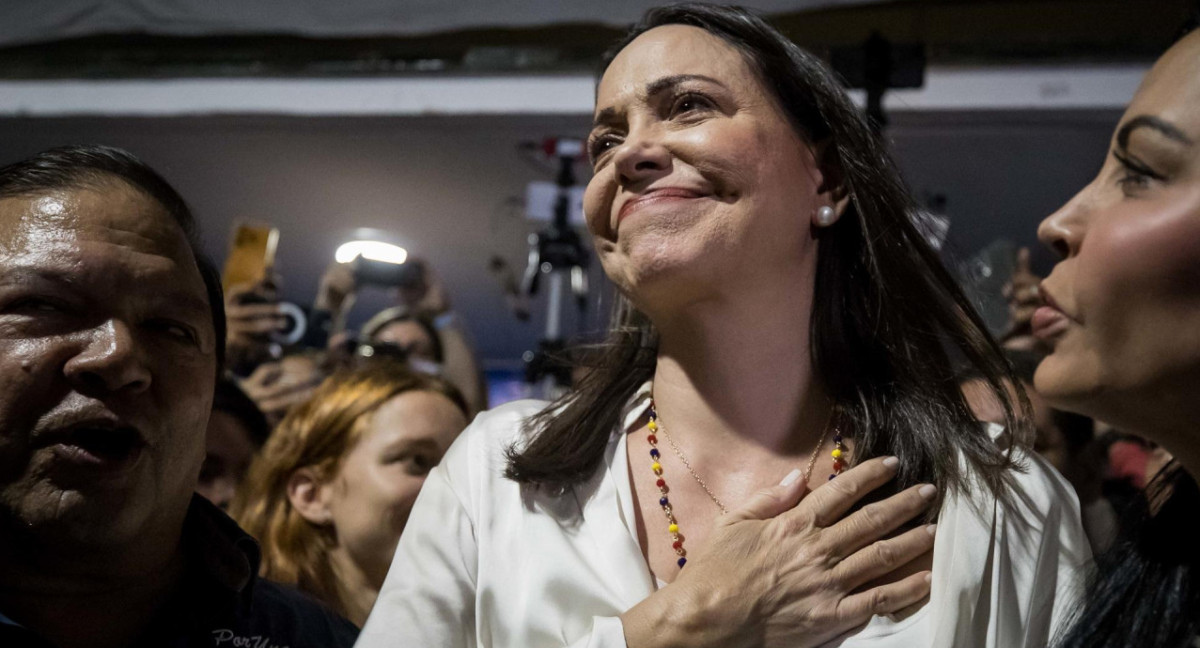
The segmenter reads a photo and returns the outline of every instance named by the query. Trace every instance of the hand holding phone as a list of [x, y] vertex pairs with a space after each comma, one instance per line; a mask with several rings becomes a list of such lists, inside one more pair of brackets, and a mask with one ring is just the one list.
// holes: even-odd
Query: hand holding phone
[[398, 296], [401, 303], [407, 306], [414, 312], [429, 317], [435, 317], [450, 310], [450, 302], [442, 283], [427, 261], [417, 258], [410, 258], [405, 265], [411, 264], [420, 271], [416, 273], [416, 280], [403, 284], [398, 285]]
[[275, 258], [279, 235], [279, 229], [269, 225], [237, 223], [231, 235], [229, 250], [222, 276], [223, 287], [227, 292], [239, 285], [252, 285], [268, 280], [275, 263]]
[[272, 280], [232, 285], [225, 295], [227, 331], [225, 343], [229, 364], [236, 371], [274, 358], [275, 339], [282, 335], [290, 326], [289, 315], [277, 300]]

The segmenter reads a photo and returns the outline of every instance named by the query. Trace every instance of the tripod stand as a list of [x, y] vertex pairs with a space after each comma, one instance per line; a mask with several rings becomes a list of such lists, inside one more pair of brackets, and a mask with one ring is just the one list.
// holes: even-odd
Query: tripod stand
[[522, 283], [522, 294], [533, 297], [540, 288], [542, 275], [546, 275], [549, 284], [545, 328], [536, 351], [527, 351], [524, 355], [526, 366], [526, 382], [539, 388], [541, 397], [552, 397], [555, 392], [570, 386], [570, 366], [564, 362], [565, 340], [562, 333], [562, 321], [563, 295], [567, 281], [580, 313], [586, 312], [588, 289], [587, 267], [588, 257], [581, 238], [569, 222], [570, 208], [570, 189], [575, 185], [574, 163], [582, 152], [582, 141], [561, 139], [554, 141], [553, 152], [558, 161], [559, 167], [555, 183], [558, 188], [553, 218], [547, 227], [529, 237], [529, 257]]

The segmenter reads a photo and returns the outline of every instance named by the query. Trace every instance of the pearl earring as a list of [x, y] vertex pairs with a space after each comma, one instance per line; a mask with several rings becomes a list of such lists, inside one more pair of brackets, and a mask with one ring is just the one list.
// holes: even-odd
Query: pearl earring
[[833, 208], [829, 206], [822, 206], [817, 211], [816, 217], [817, 225], [821, 227], [827, 227], [833, 224], [836, 219], [836, 214]]

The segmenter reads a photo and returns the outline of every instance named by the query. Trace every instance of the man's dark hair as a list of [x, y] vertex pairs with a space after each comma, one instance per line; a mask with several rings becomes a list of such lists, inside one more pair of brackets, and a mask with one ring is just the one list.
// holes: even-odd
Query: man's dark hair
[[1178, 42], [1200, 27], [1200, 0], [1194, 0], [1192, 4], [1192, 8], [1187, 18], [1181, 28], [1177, 31], [1172, 43], [1173, 44]]
[[226, 413], [237, 419], [248, 432], [251, 440], [256, 448], [262, 448], [269, 436], [271, 429], [264, 415], [257, 405], [252, 401], [231, 377], [224, 376], [218, 380], [214, 394], [212, 410]]
[[194, 217], [182, 196], [161, 176], [149, 166], [129, 152], [117, 148], [99, 145], [79, 145], [54, 148], [0, 168], [0, 198], [35, 195], [62, 189], [100, 186], [115, 179], [124, 182], [156, 201], [175, 221], [184, 233], [204, 282], [211, 309], [216, 341], [217, 366], [220, 373], [224, 361], [225, 321], [223, 293], [219, 274], [215, 267], [202, 253]]

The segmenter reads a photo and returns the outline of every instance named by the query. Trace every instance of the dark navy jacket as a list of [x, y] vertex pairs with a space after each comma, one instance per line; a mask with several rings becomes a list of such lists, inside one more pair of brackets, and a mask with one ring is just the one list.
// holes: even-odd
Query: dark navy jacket
[[[350, 648], [357, 637], [357, 628], [313, 599], [292, 588], [256, 577], [261, 557], [258, 544], [231, 519], [203, 498], [195, 495], [185, 522], [184, 541], [187, 570], [183, 581], [173, 597], [163, 608], [134, 648]], [[0, 611], [0, 646], [7, 648], [55, 648], [51, 644]]]

